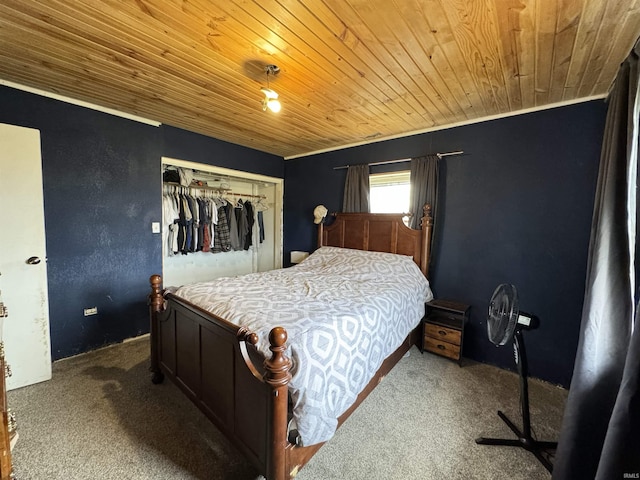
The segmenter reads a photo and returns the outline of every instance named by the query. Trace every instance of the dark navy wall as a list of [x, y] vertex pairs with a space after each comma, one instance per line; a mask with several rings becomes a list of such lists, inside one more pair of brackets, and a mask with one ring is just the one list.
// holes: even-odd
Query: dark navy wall
[[[278, 157], [166, 126], [158, 128], [5, 87], [0, 86], [0, 122], [39, 129], [41, 133], [52, 352], [53, 360], [70, 356], [147, 332], [148, 318], [146, 303], [149, 275], [162, 272], [161, 237], [151, 232], [151, 221], [161, 221], [161, 156], [217, 165], [283, 178], [283, 159]], [[98, 315], [83, 317], [84, 307], [98, 307]]]
[[[465, 156], [447, 157], [440, 161], [440, 192], [431, 275], [432, 286], [437, 297], [455, 299], [472, 304], [471, 319], [466, 332], [464, 356], [513, 370], [513, 358], [510, 346], [496, 348], [486, 337], [486, 312], [491, 295], [498, 283], [511, 282], [518, 287], [521, 309], [540, 316], [542, 324], [538, 330], [525, 333], [531, 375], [566, 386], [570, 383], [579, 332], [591, 219], [606, 107], [602, 100], [585, 103], [368, 145], [285, 162], [285, 260], [291, 250], [309, 250], [315, 247], [315, 230], [312, 220], [313, 207], [322, 202], [331, 212], [341, 208], [345, 170], [332, 170], [334, 166], [398, 159], [434, 152], [465, 150]], [[399, 164], [393, 169], [407, 169], [409, 164]]]
[[180, 129], [163, 126], [164, 150], [162, 155], [169, 157], [254, 173], [279, 178], [284, 178], [284, 167], [282, 157], [268, 154]]

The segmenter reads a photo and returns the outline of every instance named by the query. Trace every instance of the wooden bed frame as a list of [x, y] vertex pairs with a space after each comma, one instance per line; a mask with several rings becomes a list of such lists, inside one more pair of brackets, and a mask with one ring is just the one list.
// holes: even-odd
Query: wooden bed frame
[[[269, 480], [291, 480], [323, 445], [300, 446], [289, 442], [288, 437], [290, 361], [285, 355], [287, 334], [283, 327], [274, 327], [269, 334], [271, 357], [264, 359], [254, 346], [258, 341], [257, 335], [163, 290], [161, 276], [154, 275], [150, 277], [151, 291], [149, 298], [151, 329], [151, 370], [153, 383], [161, 383], [166, 375], [177, 385], [258, 469]], [[318, 229], [318, 245], [397, 253], [411, 256], [424, 274], [428, 274], [432, 224], [431, 207], [425, 204], [421, 230], [413, 230], [405, 226], [400, 214], [333, 214], [335, 221], [325, 228], [321, 222]], [[360, 394], [354, 404], [339, 419], [340, 426], [418, 339], [419, 333], [416, 328], [400, 347], [386, 359], [374, 377]]]

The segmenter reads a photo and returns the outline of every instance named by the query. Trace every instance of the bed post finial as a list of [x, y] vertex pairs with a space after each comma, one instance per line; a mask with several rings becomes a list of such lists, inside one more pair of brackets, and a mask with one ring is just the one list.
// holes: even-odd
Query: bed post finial
[[162, 277], [156, 274], [151, 276], [149, 280], [151, 285], [151, 293], [149, 296], [148, 304], [154, 312], [159, 312], [163, 310], [164, 303], [164, 299], [162, 293]]
[[290, 360], [283, 354], [286, 349], [285, 345], [287, 338], [287, 331], [282, 327], [276, 327], [271, 330], [269, 336], [270, 348], [272, 355], [270, 359], [266, 359], [264, 364], [266, 369], [265, 382], [275, 389], [284, 386], [286, 387], [291, 378], [290, 370], [291, 364]]
[[288, 385], [291, 378], [290, 370], [292, 362], [283, 354], [286, 348], [287, 332], [283, 327], [274, 327], [269, 334], [270, 349], [273, 355], [264, 361], [265, 371], [265, 382], [273, 389], [272, 405], [271, 446], [269, 450], [271, 454], [267, 461], [267, 478], [275, 480], [282, 480], [290, 478], [286, 472], [286, 464], [285, 449], [287, 445]]
[[423, 206], [423, 217], [425, 217], [430, 221], [432, 222], [432, 208], [431, 204], [428, 203]]
[[151, 276], [149, 280], [151, 285], [151, 292], [148, 298], [148, 302], [150, 315], [150, 370], [152, 373], [152, 382], [155, 384], [162, 383], [164, 376], [160, 369], [159, 350], [159, 334], [158, 315], [165, 310], [166, 306], [165, 300], [162, 293], [162, 277], [156, 274]]

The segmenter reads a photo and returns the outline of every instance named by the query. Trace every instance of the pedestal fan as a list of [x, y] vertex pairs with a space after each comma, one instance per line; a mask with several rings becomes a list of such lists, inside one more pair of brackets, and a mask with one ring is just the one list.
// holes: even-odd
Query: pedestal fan
[[503, 412], [497, 411], [498, 415], [516, 435], [518, 439], [476, 438], [476, 444], [521, 447], [533, 453], [550, 473], [554, 467], [543, 452], [557, 448], [557, 442], [538, 441], [532, 437], [530, 421], [527, 377], [528, 369], [526, 354], [522, 331], [537, 328], [539, 323], [538, 318], [520, 311], [519, 312], [517, 292], [515, 286], [508, 284], [501, 284], [495, 290], [490, 302], [487, 323], [488, 334], [489, 340], [497, 346], [505, 345], [512, 337], [514, 341], [514, 355], [520, 379], [520, 393], [522, 417], [522, 432]]

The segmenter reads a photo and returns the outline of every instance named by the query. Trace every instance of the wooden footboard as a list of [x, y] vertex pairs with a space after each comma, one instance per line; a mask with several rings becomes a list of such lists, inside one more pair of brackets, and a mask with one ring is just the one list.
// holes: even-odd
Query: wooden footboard
[[151, 361], [152, 381], [159, 384], [166, 374], [239, 449], [257, 468], [271, 480], [290, 478], [285, 473], [286, 469], [285, 449], [287, 445], [287, 385], [290, 379], [290, 363], [284, 354], [287, 331], [277, 326], [270, 333], [271, 358], [265, 360], [255, 348], [257, 336], [169, 293], [163, 294], [160, 275], [153, 275], [151, 279], [152, 292], [149, 298], [151, 325]]
[[[269, 339], [272, 356], [265, 360], [255, 348], [258, 336], [163, 290], [160, 275], [153, 275], [150, 279], [152, 292], [149, 297], [151, 325], [151, 362], [152, 382], [161, 383], [166, 375], [183, 391], [268, 480], [291, 480], [324, 444], [320, 444], [304, 447], [291, 444], [287, 439], [288, 407], [288, 389], [290, 362], [285, 354], [287, 334], [284, 328], [276, 327], [271, 331]], [[417, 340], [416, 329], [405, 341], [382, 365], [375, 376], [360, 394], [354, 404], [339, 419], [340, 426]]]

